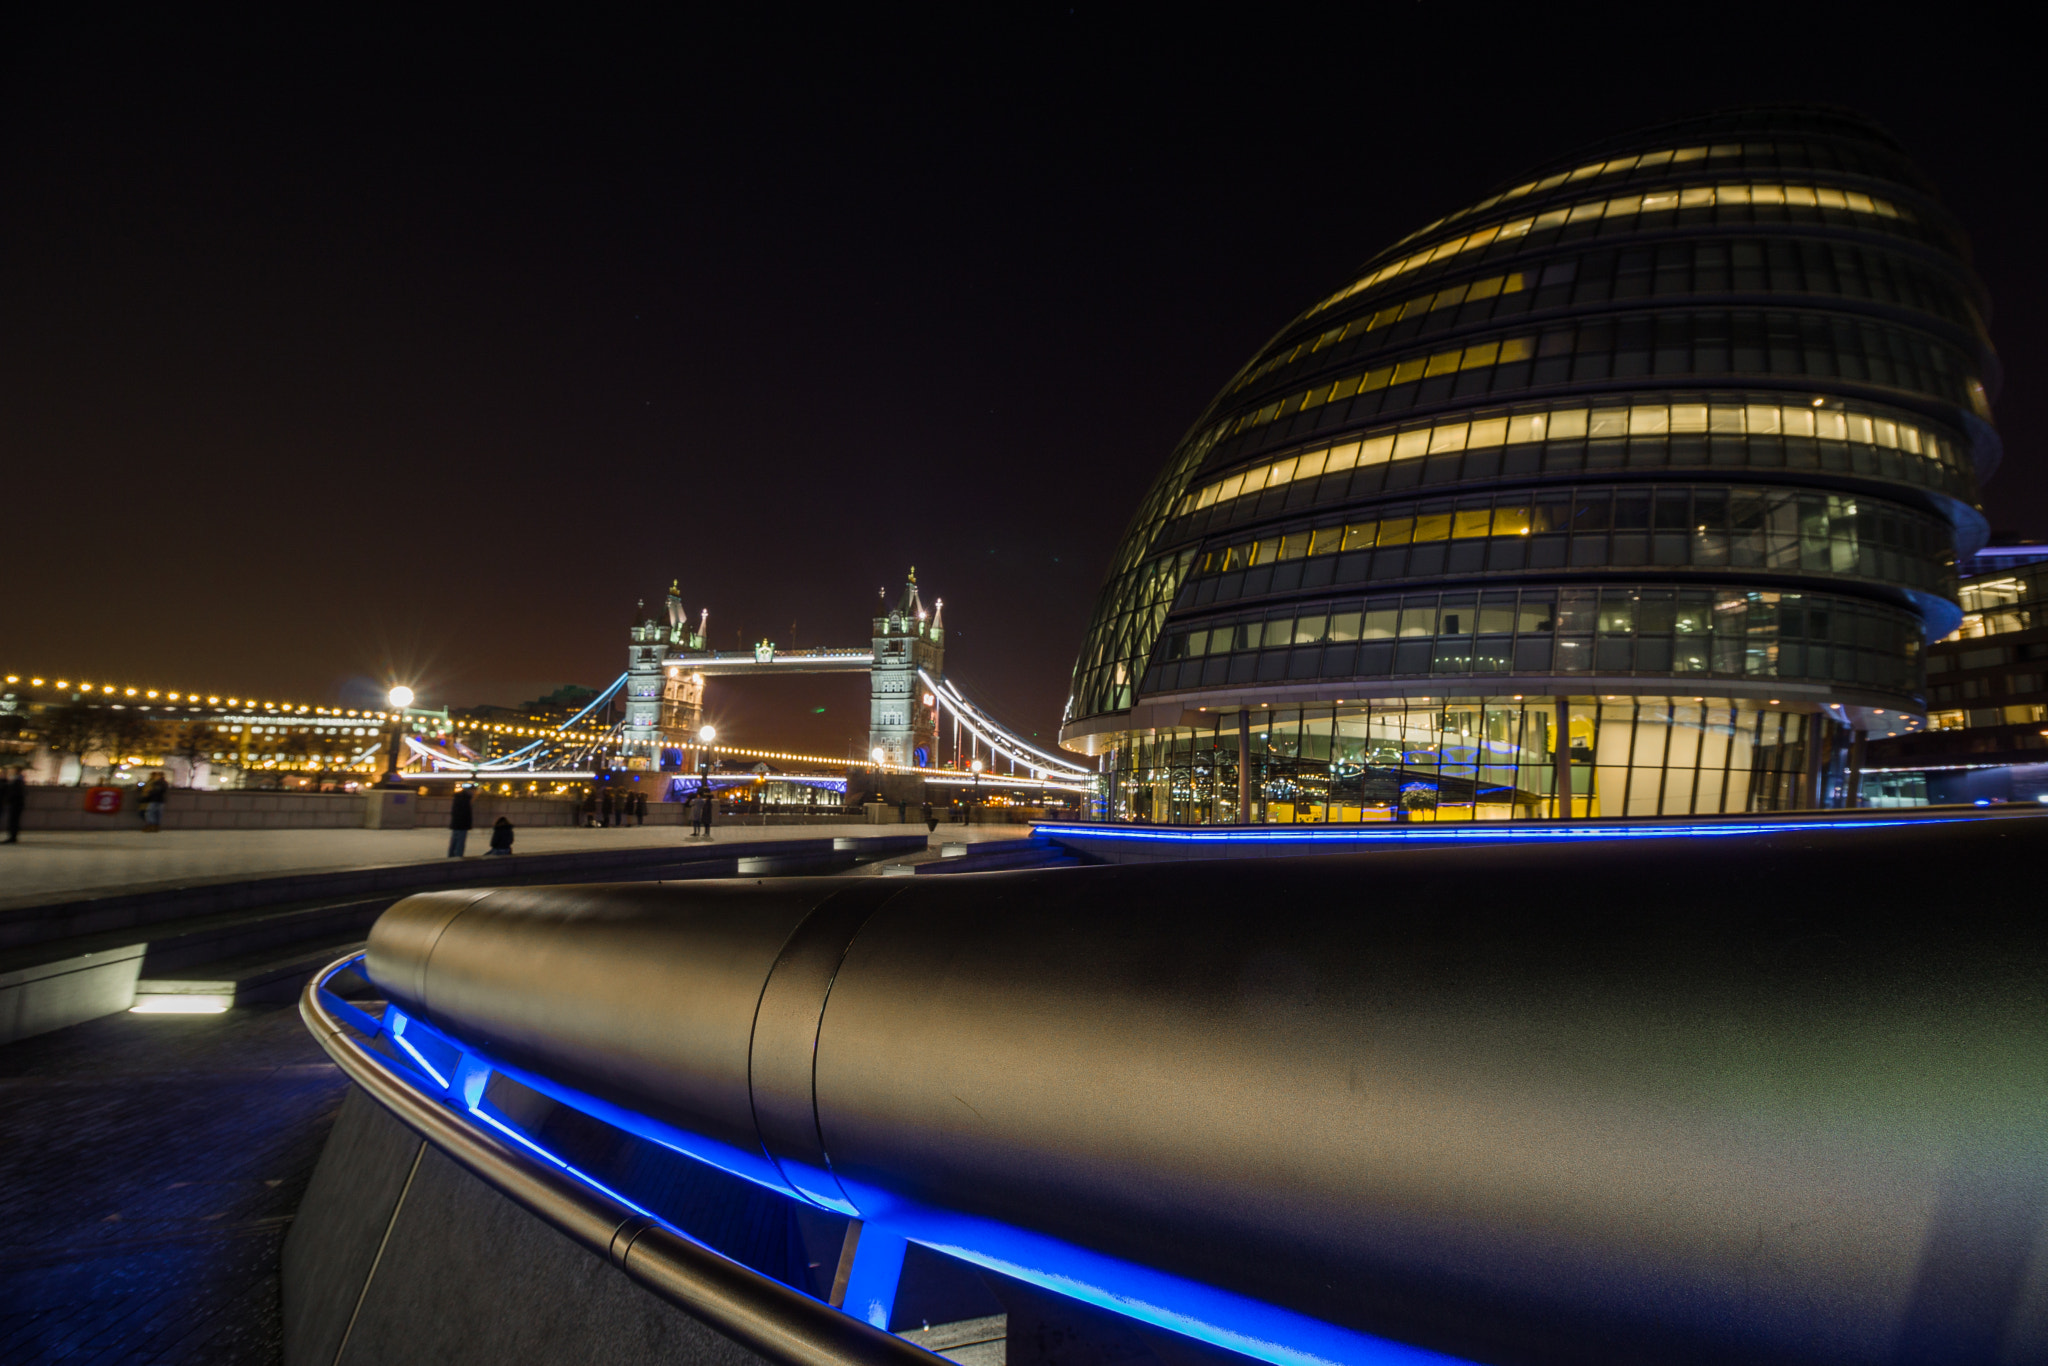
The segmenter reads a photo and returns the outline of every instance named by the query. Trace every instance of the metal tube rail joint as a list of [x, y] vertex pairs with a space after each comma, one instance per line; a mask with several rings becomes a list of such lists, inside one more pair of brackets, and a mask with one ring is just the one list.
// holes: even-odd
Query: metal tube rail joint
[[[1872, 1362], [1906, 1360], [1953, 1342], [1992, 1344], [1972, 1360], [2048, 1359], [2048, 931], [2036, 908], [2048, 818], [1807, 825], [1792, 833], [1553, 842], [884, 881], [817, 879], [429, 893], [393, 906], [370, 935], [366, 973], [397, 1005], [483, 1053], [690, 1134], [731, 1170], [990, 1267], [1119, 1296], [1118, 1266], [1212, 1290], [1221, 1303], [1273, 1306], [1280, 1338], [1304, 1321], [1483, 1361]], [[1227, 1308], [1185, 1310], [1189, 1330], [1277, 1361], [1345, 1359], [1347, 1348], [1257, 1347], [1258, 1325]]]

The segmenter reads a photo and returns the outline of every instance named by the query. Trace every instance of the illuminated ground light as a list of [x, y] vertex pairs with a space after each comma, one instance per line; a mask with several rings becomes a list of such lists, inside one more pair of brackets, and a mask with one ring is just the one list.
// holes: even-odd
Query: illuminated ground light
[[139, 996], [130, 1008], [130, 1013], [157, 1014], [213, 1014], [226, 1012], [233, 1004], [233, 994], [203, 993], [179, 993]]

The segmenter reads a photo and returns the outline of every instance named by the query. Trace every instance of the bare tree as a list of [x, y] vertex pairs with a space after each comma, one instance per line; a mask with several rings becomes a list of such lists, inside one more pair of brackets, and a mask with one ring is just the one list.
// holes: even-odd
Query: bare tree
[[86, 755], [105, 746], [105, 718], [111, 713], [75, 700], [49, 709], [43, 713], [40, 726], [45, 744], [56, 756], [74, 755], [80, 767], [74, 785], [83, 785]]
[[223, 742], [224, 738], [210, 722], [194, 721], [180, 727], [169, 753], [185, 761], [187, 774], [185, 786], [190, 788], [195, 780], [197, 763], [210, 759], [213, 753]]
[[101, 738], [103, 746], [109, 755], [110, 768], [119, 764], [124, 757], [150, 746], [156, 737], [156, 728], [151, 719], [134, 710], [125, 708], [109, 708], [103, 714]]

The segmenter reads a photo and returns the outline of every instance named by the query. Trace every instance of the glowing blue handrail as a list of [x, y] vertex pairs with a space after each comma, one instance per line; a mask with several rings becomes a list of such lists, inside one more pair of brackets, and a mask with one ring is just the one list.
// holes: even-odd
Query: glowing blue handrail
[[[929, 1207], [890, 1192], [853, 1183], [848, 1187], [859, 1208], [842, 1209], [881, 1231], [1064, 1296], [1280, 1366], [1470, 1366], [1465, 1360], [1373, 1336], [1246, 1296], [996, 1221]], [[637, 1134], [792, 1199], [804, 1199], [779, 1176], [691, 1151], [705, 1141], [683, 1134], [658, 1135], [669, 1126], [623, 1113], [620, 1107], [502, 1063], [388, 1005], [386, 1034], [409, 1054], [423, 1072], [382, 1054], [368, 1054], [416, 1089], [450, 1102], [585, 1187], [695, 1243], [700, 1240], [582, 1171], [486, 1107], [477, 1078], [497, 1071], [614, 1128]], [[455, 1078], [444, 1078], [404, 1036], [422, 1032], [463, 1059]], [[310, 987], [328, 1010], [348, 1004], [325, 986], [337, 972], [363, 961], [360, 954], [324, 969]]]

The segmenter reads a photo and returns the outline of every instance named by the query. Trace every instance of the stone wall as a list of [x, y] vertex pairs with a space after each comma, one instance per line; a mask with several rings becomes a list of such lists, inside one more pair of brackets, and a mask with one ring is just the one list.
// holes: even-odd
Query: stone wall
[[[165, 805], [163, 824], [166, 829], [242, 828], [259, 829], [360, 828], [364, 823], [364, 801], [359, 795], [247, 791], [207, 791], [173, 788]], [[122, 810], [109, 816], [84, 810], [87, 787], [30, 786], [23, 815], [23, 828], [49, 830], [111, 830], [140, 828], [134, 787], [122, 788]]]

